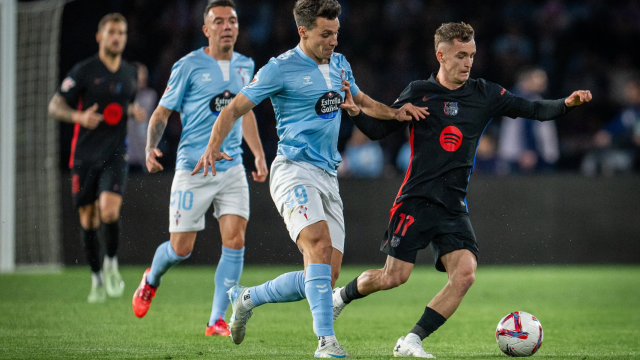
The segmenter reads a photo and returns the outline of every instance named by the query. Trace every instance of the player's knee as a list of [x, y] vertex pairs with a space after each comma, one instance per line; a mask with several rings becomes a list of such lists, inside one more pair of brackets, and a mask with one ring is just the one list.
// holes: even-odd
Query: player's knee
[[172, 244], [172, 247], [175, 253], [180, 257], [186, 257], [190, 255], [193, 250], [193, 244], [178, 244], [176, 245]]
[[100, 214], [100, 220], [104, 223], [111, 223], [116, 222], [119, 218], [119, 211], [115, 209], [101, 209]]
[[455, 288], [464, 293], [466, 293], [475, 281], [475, 273], [471, 270], [465, 270], [456, 273], [452, 278], [451, 281]]
[[227, 248], [234, 249], [238, 250], [243, 248], [244, 247], [245, 237], [244, 239], [244, 234], [241, 233], [237, 233], [227, 237], [223, 239], [223, 246]]

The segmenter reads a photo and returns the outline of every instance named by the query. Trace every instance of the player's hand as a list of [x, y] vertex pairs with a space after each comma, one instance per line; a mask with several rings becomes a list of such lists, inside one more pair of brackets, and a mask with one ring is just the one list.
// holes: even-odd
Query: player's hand
[[229, 156], [225, 153], [218, 150], [215, 150], [208, 146], [204, 154], [202, 155], [191, 174], [192, 175], [197, 174], [200, 170], [204, 169], [204, 176], [207, 176], [209, 168], [211, 168], [211, 173], [214, 177], [216, 174], [215, 162], [221, 160], [233, 161], [233, 158]]
[[345, 96], [343, 104], [340, 105], [340, 108], [346, 110], [350, 117], [356, 116], [360, 113], [360, 109], [353, 100], [352, 95], [350, 91], [350, 83], [344, 79], [342, 82], [343, 87], [340, 90], [345, 92]]
[[255, 165], [257, 172], [255, 171], [252, 172], [253, 180], [257, 182], [263, 182], [267, 179], [268, 171], [265, 158], [263, 157], [256, 157], [255, 160]]
[[163, 166], [155, 159], [163, 156], [162, 152], [157, 148], [152, 148], [154, 149], [147, 149], [146, 152], [146, 166], [149, 173], [155, 173], [163, 170]]
[[405, 103], [401, 108], [396, 110], [395, 119], [401, 121], [410, 121], [414, 119], [418, 121], [425, 118], [427, 116], [431, 114], [427, 111], [428, 107], [418, 107], [410, 103]]
[[133, 103], [131, 107], [133, 118], [137, 121], [142, 123], [146, 122], [147, 118], [147, 113], [145, 109], [136, 103]]
[[565, 102], [566, 106], [571, 107], [578, 106], [586, 102], [588, 102], [592, 100], [592, 95], [590, 91], [588, 90], [580, 90], [573, 92], [570, 96], [565, 99]]
[[83, 111], [77, 112], [73, 114], [77, 117], [73, 120], [78, 123], [82, 126], [88, 129], [92, 130], [96, 128], [99, 124], [104, 119], [102, 114], [97, 113], [98, 105], [97, 103]]

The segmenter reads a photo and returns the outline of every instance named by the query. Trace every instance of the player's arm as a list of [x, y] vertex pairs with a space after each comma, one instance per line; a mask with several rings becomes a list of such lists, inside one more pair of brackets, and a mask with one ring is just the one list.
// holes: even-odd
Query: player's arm
[[163, 170], [163, 166], [156, 159], [163, 156], [162, 152], [157, 147], [162, 137], [172, 110], [160, 105], [159, 104], [151, 116], [147, 133], [147, 143], [145, 151], [146, 155], [146, 166], [149, 173], [154, 173]]
[[220, 113], [213, 127], [210, 139], [205, 152], [199, 160], [196, 166], [191, 174], [194, 175], [204, 168], [204, 177], [208, 174], [209, 167], [211, 167], [211, 172], [214, 177], [216, 173], [215, 162], [219, 160], [226, 160], [230, 161], [234, 159], [221, 151], [220, 153], [220, 148], [223, 141], [232, 129], [235, 122], [239, 117], [252, 110], [256, 105], [243, 94], [239, 93]]
[[399, 130], [405, 123], [398, 121], [379, 120], [369, 116], [356, 105], [351, 94], [349, 81], [348, 83], [345, 79], [343, 82], [343, 87], [341, 90], [345, 92], [345, 101], [340, 107], [345, 110], [356, 126], [362, 133], [372, 140], [379, 140]]
[[64, 97], [57, 93], [55, 93], [48, 106], [48, 111], [49, 115], [61, 121], [72, 123], [78, 123], [82, 126], [88, 129], [95, 129], [103, 119], [103, 115], [98, 113], [97, 114], [98, 105], [96, 104], [83, 111], [75, 110], [68, 105]]
[[532, 101], [520, 97], [514, 96], [510, 93], [504, 94], [505, 98], [499, 106], [501, 114], [510, 117], [515, 118], [519, 117], [543, 121], [552, 120], [569, 112], [575, 107], [592, 100], [592, 95], [589, 90], [580, 90], [573, 92], [568, 98], [553, 100], [540, 100]]
[[354, 103], [368, 115], [379, 120], [388, 120], [411, 121], [412, 119], [419, 120], [424, 118], [429, 115], [426, 107], [418, 107], [410, 103], [405, 103], [400, 109], [394, 109], [372, 99], [361, 91], [353, 97]]
[[268, 173], [263, 147], [259, 135], [256, 118], [254, 112], [251, 110], [243, 116], [242, 127], [243, 137], [255, 158], [255, 166], [257, 171], [252, 172], [253, 180], [259, 182], [263, 182], [266, 180]]

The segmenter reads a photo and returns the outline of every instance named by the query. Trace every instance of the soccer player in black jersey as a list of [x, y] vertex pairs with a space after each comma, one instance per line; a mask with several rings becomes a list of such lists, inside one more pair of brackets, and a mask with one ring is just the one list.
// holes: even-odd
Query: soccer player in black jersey
[[[79, 211], [81, 231], [86, 256], [92, 272], [92, 286], [88, 302], [104, 302], [107, 294], [112, 297], [122, 296], [124, 284], [118, 270], [116, 253], [118, 247], [120, 210], [128, 169], [125, 142], [128, 114], [132, 115], [137, 121], [144, 121], [146, 117], [145, 111], [133, 103], [137, 86], [137, 68], [121, 58], [127, 39], [127, 21], [121, 14], [113, 13], [105, 16], [100, 21], [96, 38], [99, 45], [99, 53], [75, 65], [65, 78], [50, 102], [49, 114], [62, 121], [75, 123], [70, 164], [72, 171], [72, 190], [75, 208]], [[96, 232], [101, 223], [106, 246], [103, 275], [99, 258], [99, 246]]]
[[[429, 303], [420, 319], [408, 335], [399, 339], [394, 348], [394, 355], [404, 357], [433, 357], [422, 349], [422, 340], [440, 327], [456, 310], [468, 290], [474, 282], [477, 263], [478, 245], [469, 219], [466, 199], [468, 182], [473, 169], [477, 146], [485, 128], [492, 118], [500, 116], [521, 117], [540, 120], [551, 120], [568, 112], [572, 108], [592, 99], [589, 91], [576, 91], [565, 99], [532, 101], [517, 97], [498, 85], [481, 79], [476, 80], [469, 77], [476, 50], [473, 27], [463, 23], [448, 23], [442, 25], [435, 34], [436, 55], [440, 65], [439, 71], [425, 81], [413, 81], [402, 93], [392, 107], [397, 108], [407, 103], [428, 109], [429, 115], [423, 121], [412, 121], [410, 125], [411, 162], [400, 190], [391, 210], [389, 225], [381, 244], [381, 250], [388, 255], [385, 267], [366, 271], [343, 288], [335, 288], [333, 295], [335, 320], [348, 303], [377, 291], [397, 287], [407, 281], [415, 263], [417, 252], [431, 244], [437, 270], [448, 273], [448, 283]], [[402, 127], [403, 123], [396, 121], [381, 121], [367, 116], [353, 103], [348, 92], [343, 106], [363, 133], [373, 139], [380, 139]]]

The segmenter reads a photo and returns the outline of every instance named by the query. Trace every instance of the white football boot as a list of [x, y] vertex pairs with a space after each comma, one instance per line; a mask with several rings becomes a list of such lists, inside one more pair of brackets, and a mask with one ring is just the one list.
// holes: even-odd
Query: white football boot
[[230, 335], [234, 343], [238, 345], [244, 340], [247, 322], [252, 315], [252, 305], [249, 288], [239, 285], [235, 285], [227, 291], [233, 313], [230, 319], [229, 325]]
[[89, 294], [87, 300], [90, 303], [102, 303], [106, 301], [106, 293], [104, 283], [104, 278], [102, 272], [98, 273], [92, 273], [92, 286]]
[[314, 357], [319, 358], [352, 358], [342, 347], [338, 342], [334, 336], [324, 336], [319, 338], [319, 344], [317, 349], [315, 352]]
[[394, 357], [406, 357], [429, 358], [434, 358], [436, 357], [426, 352], [422, 347], [422, 342], [416, 334], [411, 333], [405, 338], [404, 336], [399, 339], [396, 344], [393, 350]]
[[343, 287], [339, 287], [334, 289], [332, 293], [333, 307], [333, 321], [335, 322], [347, 304], [344, 302], [340, 294]]
[[118, 270], [118, 265], [116, 256], [110, 261], [106, 255], [103, 264], [103, 269], [105, 281], [106, 292], [109, 297], [121, 297], [123, 294], [125, 285], [120, 274]]

